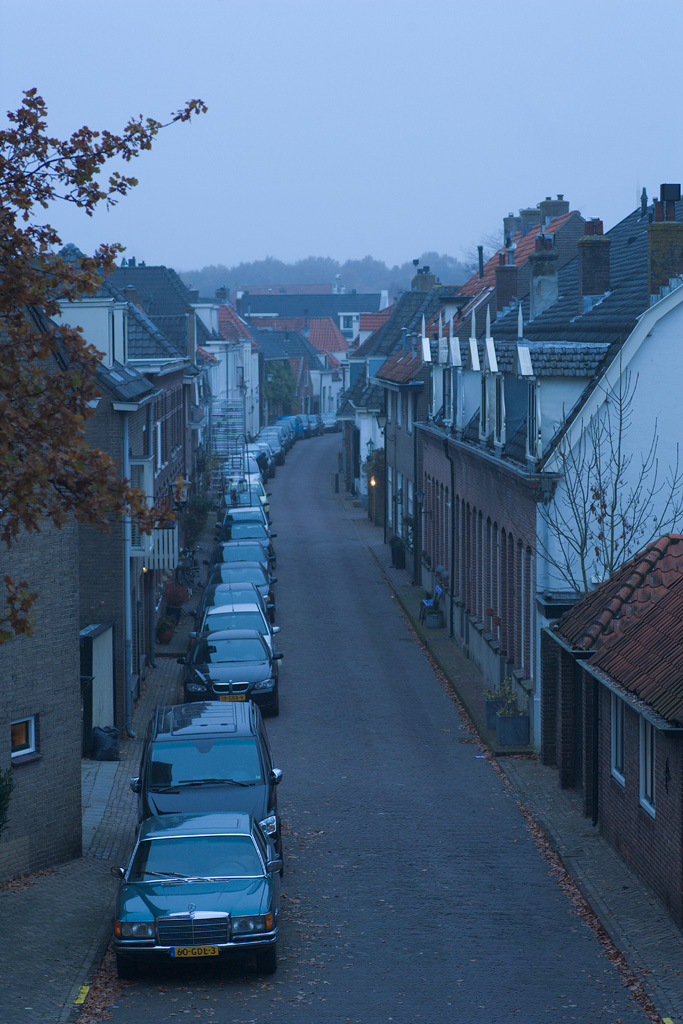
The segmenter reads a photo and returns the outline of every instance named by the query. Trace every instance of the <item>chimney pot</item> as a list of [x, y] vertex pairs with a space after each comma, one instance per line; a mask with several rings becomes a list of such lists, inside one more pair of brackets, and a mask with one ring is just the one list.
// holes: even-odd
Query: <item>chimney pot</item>
[[654, 200], [654, 218], [655, 222], [663, 222], [664, 220], [663, 203], [659, 200]]

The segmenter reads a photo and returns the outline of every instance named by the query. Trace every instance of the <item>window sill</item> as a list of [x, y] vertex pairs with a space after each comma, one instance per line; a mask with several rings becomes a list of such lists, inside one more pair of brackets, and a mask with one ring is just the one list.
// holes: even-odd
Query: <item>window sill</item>
[[621, 775], [613, 766], [611, 769], [611, 775], [614, 780], [623, 788], [625, 788], [625, 776]]
[[11, 766], [15, 767], [41, 760], [43, 755], [35, 751], [13, 756], [11, 760]]
[[639, 802], [642, 809], [647, 813], [650, 818], [654, 819], [656, 815], [656, 810], [655, 806], [649, 803], [648, 801], [641, 797]]

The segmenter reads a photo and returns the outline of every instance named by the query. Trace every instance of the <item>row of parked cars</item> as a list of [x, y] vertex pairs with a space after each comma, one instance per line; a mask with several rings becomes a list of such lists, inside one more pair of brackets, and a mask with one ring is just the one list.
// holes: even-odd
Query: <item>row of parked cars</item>
[[235, 476], [235, 453], [229, 453], [221, 470], [214, 548], [206, 561], [207, 577], [196, 610], [196, 625], [187, 655], [179, 659], [184, 668], [181, 704], [158, 707], [147, 725], [138, 776], [130, 781], [137, 798], [138, 838], [127, 867], [111, 869], [119, 881], [113, 943], [119, 977], [132, 978], [145, 963], [251, 956], [261, 974], [276, 971], [280, 885], [283, 868], [282, 833], [276, 798], [283, 771], [275, 767], [263, 716], [279, 714], [279, 664], [283, 656], [277, 648], [274, 593], [276, 558], [266, 480], [276, 470], [269, 464], [280, 446], [283, 458], [296, 439], [295, 424], [287, 417], [239, 452], [239, 473]]

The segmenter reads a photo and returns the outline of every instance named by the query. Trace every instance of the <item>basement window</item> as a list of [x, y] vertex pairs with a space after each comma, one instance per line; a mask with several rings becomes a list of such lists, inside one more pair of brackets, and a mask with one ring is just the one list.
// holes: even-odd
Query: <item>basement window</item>
[[27, 755], [35, 755], [37, 751], [37, 741], [36, 716], [29, 717], [17, 720], [11, 722], [11, 757], [13, 761], [23, 758]]

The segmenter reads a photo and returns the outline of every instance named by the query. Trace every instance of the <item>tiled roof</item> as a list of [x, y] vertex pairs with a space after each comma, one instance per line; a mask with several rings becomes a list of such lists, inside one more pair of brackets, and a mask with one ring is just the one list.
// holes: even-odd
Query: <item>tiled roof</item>
[[266, 360], [281, 360], [287, 358], [302, 358], [306, 359], [310, 368], [316, 370], [321, 370], [325, 368], [319, 352], [304, 338], [296, 331], [253, 331], [256, 341]]
[[178, 345], [174, 344], [158, 326], [135, 305], [128, 303], [128, 350], [130, 358], [136, 359], [157, 358], [177, 359], [185, 356]]
[[552, 629], [575, 650], [600, 650], [611, 635], [622, 633], [633, 619], [638, 618], [663, 596], [683, 571], [683, 535], [666, 534], [635, 555], [558, 620]]
[[419, 380], [429, 379], [429, 365], [423, 363], [420, 348], [409, 349], [405, 355], [401, 348], [389, 358], [380, 368], [375, 375], [375, 377], [392, 383], [403, 384]]
[[221, 335], [225, 340], [234, 342], [245, 341], [250, 341], [254, 338], [254, 333], [244, 320], [240, 317], [232, 306], [228, 304], [222, 304], [218, 310], [218, 319], [219, 331]]
[[275, 317], [264, 321], [256, 320], [251, 327], [261, 331], [269, 329], [284, 331], [288, 330], [297, 332], [308, 338], [309, 342], [320, 352], [346, 352], [349, 347], [349, 343], [334, 320], [330, 317]]
[[410, 334], [421, 332], [422, 316], [428, 322], [442, 306], [438, 286], [428, 291], [408, 291], [403, 293], [395, 304], [391, 316], [366, 339], [356, 351], [355, 356], [388, 356], [402, 346], [403, 328]]
[[273, 294], [278, 295], [284, 294], [297, 295], [306, 295], [329, 294], [333, 294], [333, 286], [331, 283], [325, 284], [293, 284], [289, 284], [268, 286], [265, 285], [247, 286], [237, 289], [237, 292], [247, 292], [251, 295], [269, 295]]
[[126, 297], [126, 288], [130, 286], [135, 289], [149, 315], [154, 316], [185, 313], [191, 304], [192, 298], [189, 290], [174, 270], [163, 266], [148, 266], [144, 265], [116, 267], [108, 279]]
[[149, 380], [132, 367], [115, 362], [108, 368], [101, 363], [96, 373], [96, 378], [99, 384], [104, 387], [114, 401], [127, 402], [137, 402], [155, 392], [155, 387]]
[[370, 313], [361, 313], [360, 318], [360, 331], [375, 330], [383, 324], [391, 315], [395, 307], [395, 303], [378, 312]]
[[202, 362], [209, 363], [218, 363], [219, 361], [217, 357], [203, 348], [198, 346], [196, 350], [197, 355]]
[[337, 415], [342, 418], [353, 418], [355, 409], [365, 409], [369, 411], [378, 411], [384, 408], [385, 395], [384, 388], [374, 384], [369, 384], [365, 373], [360, 373], [352, 385], [342, 394]]

